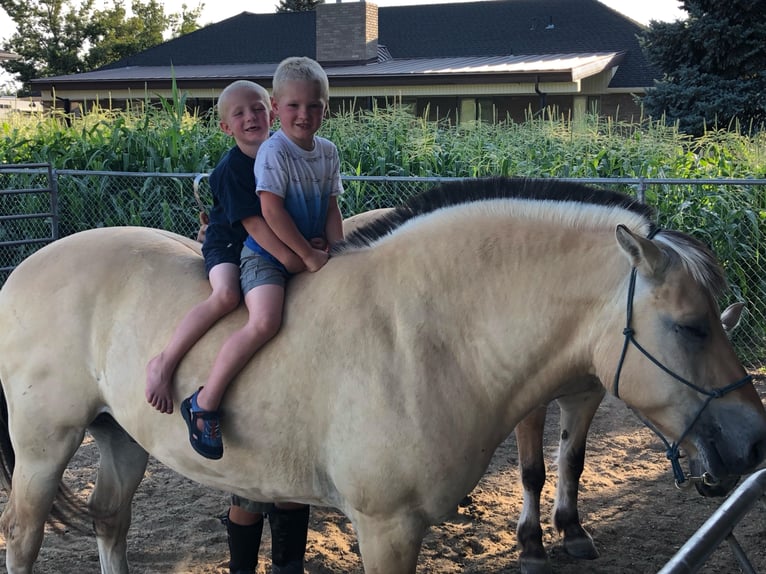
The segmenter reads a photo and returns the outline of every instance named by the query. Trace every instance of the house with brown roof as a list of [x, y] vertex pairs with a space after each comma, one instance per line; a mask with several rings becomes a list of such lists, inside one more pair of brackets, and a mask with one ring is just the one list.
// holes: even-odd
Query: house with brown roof
[[363, 1], [324, 3], [311, 12], [263, 14], [242, 13], [91, 72], [33, 80], [33, 85], [49, 105], [62, 101], [107, 106], [171, 96], [173, 79], [192, 107], [209, 108], [225, 85], [236, 79], [251, 79], [269, 89], [276, 65], [288, 56], [307, 56], [318, 60], [330, 78], [331, 109], [365, 108], [395, 102], [409, 105], [419, 113], [455, 121], [522, 119], [548, 109], [572, 118], [590, 111], [621, 119], [637, 119], [641, 111], [637, 101], [659, 76], [644, 57], [637, 38], [645, 27], [596, 0], [497, 0], [480, 2], [383, 7]]

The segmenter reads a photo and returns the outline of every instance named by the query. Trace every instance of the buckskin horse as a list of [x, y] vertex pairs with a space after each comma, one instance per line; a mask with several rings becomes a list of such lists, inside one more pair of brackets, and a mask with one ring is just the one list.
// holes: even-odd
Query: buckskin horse
[[[598, 551], [591, 536], [581, 523], [578, 505], [579, 481], [584, 468], [587, 438], [591, 423], [606, 390], [596, 377], [588, 376], [568, 386], [567, 394], [558, 396], [556, 400], [560, 415], [560, 428], [556, 485], [552, 521], [554, 526], [561, 536], [564, 550], [574, 558], [591, 560], [598, 557]], [[527, 415], [514, 429], [523, 491], [523, 508], [517, 524], [517, 536], [520, 553], [519, 566], [522, 574], [550, 574], [552, 570], [543, 541], [540, 507], [542, 492], [547, 478], [543, 446], [545, 425], [549, 404], [537, 408]], [[686, 486], [693, 484], [703, 496], [722, 496], [736, 483], [736, 478], [711, 484], [701, 476], [686, 476], [684, 482]], [[344, 220], [344, 231], [346, 235], [374, 220], [391, 214], [395, 208], [379, 208], [357, 214]], [[721, 313], [721, 322], [725, 332], [729, 335], [739, 323], [744, 303], [738, 302], [731, 305]]]
[[[88, 430], [101, 450], [98, 476], [86, 509], [94, 524], [103, 573], [127, 573], [126, 540], [132, 496], [143, 475], [148, 454], [195, 481], [253, 499], [292, 501], [336, 507], [348, 516], [355, 529], [366, 574], [415, 573], [420, 546], [428, 527], [448, 516], [482, 476], [496, 447], [530, 411], [571, 390], [572, 381], [593, 376], [640, 415], [667, 443], [673, 469], [677, 476], [679, 448], [715, 482], [750, 472], [763, 460], [766, 449], [766, 412], [721, 326], [716, 300], [725, 284], [722, 270], [706, 247], [682, 232], [655, 229], [648, 209], [623, 195], [564, 182], [485, 179], [444, 184], [351, 234], [319, 273], [298, 275], [289, 283], [283, 330], [242, 371], [225, 395], [223, 429], [227, 448], [221, 460], [204, 460], [191, 449], [181, 417], [159, 414], [143, 399], [144, 367], [185, 311], [206, 294], [208, 287], [196, 242], [168, 232], [142, 228], [107, 228], [82, 232], [50, 244], [22, 262], [0, 290], [0, 376], [8, 415], [0, 429], [1, 470], [12, 480], [0, 527], [6, 539], [6, 563], [9, 574], [30, 574], [42, 541], [46, 518], [58, 508], [62, 472]], [[244, 317], [236, 312], [218, 323], [185, 358], [177, 372], [176, 400], [199, 386], [223, 339]]]

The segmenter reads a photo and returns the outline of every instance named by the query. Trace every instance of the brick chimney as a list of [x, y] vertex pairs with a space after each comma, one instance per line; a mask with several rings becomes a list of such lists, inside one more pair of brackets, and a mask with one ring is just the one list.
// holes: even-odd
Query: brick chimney
[[316, 60], [323, 65], [349, 65], [377, 61], [378, 35], [378, 5], [364, 1], [346, 2], [336, 2], [316, 5]]

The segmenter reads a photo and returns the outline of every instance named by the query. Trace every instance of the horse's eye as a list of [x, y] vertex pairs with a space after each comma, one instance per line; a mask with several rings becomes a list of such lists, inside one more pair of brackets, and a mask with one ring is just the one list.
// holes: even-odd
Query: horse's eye
[[707, 336], [707, 332], [702, 328], [692, 325], [685, 325], [677, 324], [675, 327], [675, 331], [680, 335], [689, 339], [697, 341], [703, 340]]

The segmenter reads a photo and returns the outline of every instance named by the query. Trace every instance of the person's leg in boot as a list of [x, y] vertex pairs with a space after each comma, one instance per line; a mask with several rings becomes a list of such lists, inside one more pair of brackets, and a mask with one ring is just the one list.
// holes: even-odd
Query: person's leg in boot
[[272, 574], [304, 574], [303, 564], [306, 545], [310, 510], [310, 506], [288, 503], [279, 503], [268, 515], [272, 538]]
[[260, 503], [243, 499], [233, 494], [232, 502], [227, 515], [222, 520], [226, 527], [230, 554], [229, 568], [231, 574], [255, 574], [258, 561], [258, 557], [264, 521], [264, 513], [269, 511], [274, 507], [270, 504]]

